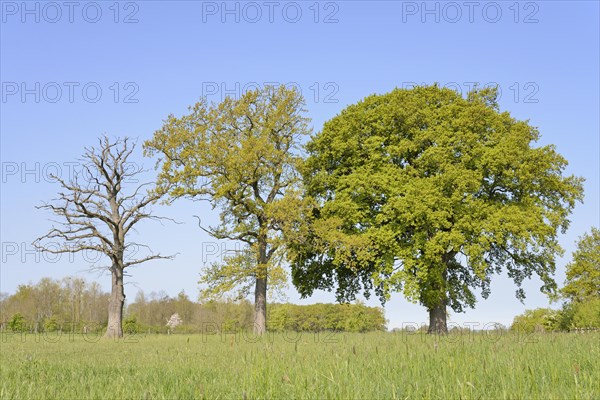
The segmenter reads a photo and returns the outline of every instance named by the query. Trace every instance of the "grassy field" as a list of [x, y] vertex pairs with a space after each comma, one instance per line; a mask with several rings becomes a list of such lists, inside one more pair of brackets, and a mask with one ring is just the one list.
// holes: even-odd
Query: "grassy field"
[[258, 342], [248, 335], [138, 335], [118, 341], [98, 340], [77, 335], [68, 336], [3, 335], [1, 346], [0, 399], [73, 399], [96, 398], [119, 399], [133, 398], [150, 399], [356, 398], [365, 399], [395, 398], [568, 399], [600, 399], [600, 334], [552, 334], [527, 336], [512, 334], [465, 334], [438, 338], [420, 334], [380, 333], [358, 334], [293, 334], [270, 334]]

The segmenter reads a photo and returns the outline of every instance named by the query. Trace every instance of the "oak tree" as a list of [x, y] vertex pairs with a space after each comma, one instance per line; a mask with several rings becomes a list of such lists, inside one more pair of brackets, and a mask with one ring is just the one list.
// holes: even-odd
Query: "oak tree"
[[304, 100], [297, 90], [284, 87], [267, 86], [264, 88], [246, 92], [238, 99], [228, 97], [219, 104], [209, 103], [203, 99], [190, 108], [190, 113], [181, 117], [169, 116], [163, 125], [145, 145], [146, 155], [158, 154], [160, 167], [159, 184], [172, 185], [170, 200], [185, 197], [205, 200], [220, 211], [220, 224], [216, 227], [201, 227], [214, 238], [244, 242], [247, 247], [240, 255], [225, 258], [223, 263], [208, 267], [204, 281], [210, 283], [208, 291], [212, 293], [254, 287], [255, 308], [254, 331], [261, 335], [266, 329], [267, 282], [283, 274], [281, 263], [284, 247], [282, 233], [293, 217], [299, 198], [297, 165], [300, 159], [298, 146], [302, 137], [309, 134], [308, 120], [304, 115]]
[[426, 306], [430, 317], [429, 332], [447, 332], [447, 306], [458, 312], [475, 305], [476, 299], [473, 289], [480, 289], [484, 298], [489, 295], [492, 275], [505, 270], [518, 286], [517, 297], [523, 299], [525, 294], [521, 287], [523, 280], [535, 274], [541, 279], [543, 292], [555, 291], [554, 273], [556, 256], [562, 252], [556, 235], [568, 227], [568, 216], [577, 201], [582, 199], [582, 178], [563, 175], [567, 162], [552, 145], [535, 146], [540, 133], [526, 121], [520, 121], [499, 110], [494, 89], [472, 91], [465, 97], [454, 91], [434, 86], [398, 89], [387, 94], [370, 96], [346, 109], [325, 124], [322, 130], [307, 144], [308, 156], [303, 168], [306, 192], [317, 203], [312, 212], [305, 213], [304, 239], [290, 246], [294, 251], [292, 267], [293, 282], [303, 296], [308, 296], [316, 289], [336, 289], [338, 300], [351, 300], [362, 290], [367, 296], [374, 290], [384, 302], [395, 291], [401, 291], [408, 299]]
[[35, 241], [34, 245], [42, 251], [54, 254], [85, 252], [96, 252], [109, 260], [108, 267], [99, 266], [110, 272], [112, 281], [109, 305], [106, 337], [123, 337], [122, 321], [125, 298], [124, 285], [124, 277], [126, 269], [151, 260], [173, 258], [149, 252], [137, 258], [133, 257], [147, 247], [129, 239], [138, 223], [145, 220], [160, 220], [169, 218], [154, 216], [149, 207], [163, 196], [163, 192], [159, 190], [146, 190], [152, 183], [137, 184], [137, 177], [143, 173], [142, 167], [130, 162], [129, 158], [136, 147], [128, 138], [111, 140], [107, 137], [101, 137], [98, 147], [87, 147], [82, 159], [82, 169], [73, 173], [68, 179], [52, 176], [63, 188], [57, 199], [38, 207], [52, 212], [58, 219], [50, 231]]

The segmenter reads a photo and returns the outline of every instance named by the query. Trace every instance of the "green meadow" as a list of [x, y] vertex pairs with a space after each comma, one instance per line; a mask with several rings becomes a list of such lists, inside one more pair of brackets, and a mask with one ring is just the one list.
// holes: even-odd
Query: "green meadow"
[[523, 334], [495, 331], [486, 333], [456, 333], [445, 336], [436, 336], [417, 333], [270, 333], [259, 339], [248, 334], [182, 335], [136, 335], [114, 340], [78, 335], [23, 335], [3, 334], [1, 345], [0, 398], [5, 399], [286, 399], [294, 398], [318, 399], [422, 399], [600, 399], [600, 333]]

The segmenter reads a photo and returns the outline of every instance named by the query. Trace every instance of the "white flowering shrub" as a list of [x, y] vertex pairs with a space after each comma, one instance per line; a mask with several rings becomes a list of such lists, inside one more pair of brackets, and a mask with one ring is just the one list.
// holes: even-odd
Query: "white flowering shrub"
[[174, 313], [169, 319], [166, 324], [169, 333], [177, 327], [183, 323], [183, 321], [180, 317], [178, 313]]

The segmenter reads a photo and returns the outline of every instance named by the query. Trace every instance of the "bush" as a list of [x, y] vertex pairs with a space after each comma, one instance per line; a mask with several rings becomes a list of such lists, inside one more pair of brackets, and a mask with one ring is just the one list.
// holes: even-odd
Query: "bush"
[[561, 311], [560, 311], [557, 319], [558, 329], [562, 331], [568, 331], [573, 328], [573, 319], [576, 306], [572, 303], [564, 303]]
[[26, 329], [26, 321], [24, 316], [20, 313], [15, 313], [12, 317], [8, 323], [8, 326], [11, 331], [16, 332], [24, 332]]
[[44, 322], [44, 330], [47, 332], [54, 332], [58, 330], [59, 326], [57, 318], [55, 316], [51, 316], [53, 317], [47, 318]]
[[546, 308], [539, 308], [532, 310], [526, 310], [524, 314], [515, 317], [510, 329], [528, 333], [533, 332], [547, 332], [557, 330], [559, 329], [560, 321], [560, 311]]
[[128, 316], [123, 322], [123, 332], [127, 334], [134, 334], [139, 332], [140, 330], [140, 326], [138, 325], [136, 316]]

